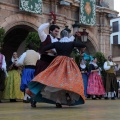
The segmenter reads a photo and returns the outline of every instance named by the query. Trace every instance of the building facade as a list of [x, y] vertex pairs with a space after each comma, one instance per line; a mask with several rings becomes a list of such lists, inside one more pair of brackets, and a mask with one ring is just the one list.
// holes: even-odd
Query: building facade
[[120, 51], [119, 53], [120, 49], [120, 17], [117, 18], [113, 18], [115, 19], [110, 20], [110, 25], [112, 29], [112, 31], [110, 32], [112, 32], [110, 36], [111, 51], [111, 53], [113, 56], [114, 63], [115, 62], [120, 64]]
[[[43, 23], [48, 22], [48, 19], [52, 18], [49, 14], [52, 10], [55, 13], [57, 18], [56, 23], [60, 26], [61, 30], [65, 28], [65, 26], [69, 26], [69, 27], [72, 31], [72, 25], [73, 25], [75, 21], [79, 21], [79, 8], [80, 4], [78, 0], [64, 0], [70, 3], [70, 6], [64, 6], [59, 4], [60, 0], [44, 0], [43, 3], [43, 14], [41, 15], [26, 12], [22, 11], [19, 10], [19, 1], [17, 0], [0, 0], [0, 27], [4, 28], [6, 32], [5, 36], [5, 40], [3, 49], [3, 53], [5, 54], [7, 61], [10, 60], [11, 56], [12, 56], [12, 52], [17, 51], [18, 51], [19, 56], [24, 50], [24, 41], [26, 37], [30, 31], [37, 31], [38, 27]], [[113, 2], [110, 1], [112, 0], [108, 0], [106, 1], [110, 3], [110, 8], [105, 7], [97, 6], [96, 11], [96, 25], [94, 26], [87, 26], [81, 25], [80, 31], [81, 29], [81, 32], [84, 27], [89, 34], [88, 41], [86, 44], [87, 46], [87, 52], [92, 55], [93, 54], [98, 51], [99, 51], [103, 52], [107, 57], [110, 53], [110, 33], [111, 35], [110, 26], [110, 17], [106, 17], [110, 14], [118, 14], [117, 12], [113, 10]]]

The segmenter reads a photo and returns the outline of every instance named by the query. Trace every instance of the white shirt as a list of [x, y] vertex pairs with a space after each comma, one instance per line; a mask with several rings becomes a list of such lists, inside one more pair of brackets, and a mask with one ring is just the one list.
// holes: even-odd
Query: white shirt
[[2, 68], [5, 72], [6, 70], [6, 65], [5, 56], [3, 54], [2, 66]]
[[[26, 56], [26, 52], [24, 52], [19, 58], [17, 62], [18, 67], [19, 66], [24, 65], [24, 60]], [[40, 60], [40, 56], [39, 54], [39, 58]]]
[[[45, 23], [41, 25], [40, 25], [38, 29], [38, 32], [41, 42], [44, 42], [46, 40], [47, 36], [47, 35], [44, 31], [45, 29], [49, 27], [50, 24], [49, 23]], [[52, 44], [53, 42], [57, 42], [58, 40], [59, 39], [52, 37], [50, 34]]]
[[[41, 25], [40, 25], [38, 29], [38, 32], [41, 42], [44, 42], [46, 40], [47, 36], [47, 34], [43, 31], [48, 27], [49, 27], [50, 24], [49, 23], [45, 23]], [[51, 43], [58, 42], [58, 39], [53, 37], [53, 36], [50, 35], [51, 41]], [[48, 55], [54, 56], [52, 53], [48, 53]], [[55, 52], [57, 51], [55, 49], [51, 49]]]
[[105, 69], [103, 70], [108, 70], [112, 67], [110, 66], [109, 66], [107, 62], [109, 62], [110, 65], [113, 65], [113, 62], [111, 61], [106, 61], [104, 64], [103, 68]]
[[[45, 29], [49, 27], [50, 24], [49, 23], [45, 23], [41, 25], [40, 25], [38, 29], [38, 32], [41, 42], [44, 42], [46, 40], [47, 36], [47, 35], [44, 31]], [[51, 43], [58, 42], [58, 39], [53, 37], [53, 36], [50, 35], [51, 41]], [[70, 41], [74, 41], [75, 37], [74, 39], [74, 36], [72, 36], [68, 39], [70, 39]], [[51, 53], [48, 53], [48, 55], [55, 56]], [[57, 51], [55, 49], [51, 49], [55, 52]]]
[[75, 37], [73, 36], [69, 37], [71, 38], [65, 37], [62, 38], [58, 41], [62, 43], [63, 42], [70, 42], [74, 41]]
[[24, 60], [26, 56], [26, 52], [24, 52], [19, 58], [17, 62], [18, 67], [19, 66], [24, 65]]
[[[38, 32], [41, 42], [44, 42], [46, 40], [47, 36], [47, 35], [44, 31], [45, 29], [49, 27], [50, 24], [49, 23], [45, 23], [41, 25], [40, 25], [38, 29]], [[53, 43], [58, 41], [58, 39], [53, 37], [53, 36], [50, 35], [51, 39], [52, 44]], [[75, 37], [73, 36], [72, 35], [69, 39], [72, 41], [74, 41]]]

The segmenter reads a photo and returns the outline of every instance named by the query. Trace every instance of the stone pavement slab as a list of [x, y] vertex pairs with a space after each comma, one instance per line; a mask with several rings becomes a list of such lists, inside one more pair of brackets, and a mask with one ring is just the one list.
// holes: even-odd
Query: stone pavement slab
[[55, 108], [55, 106], [53, 105], [43, 103], [39, 103], [37, 104], [37, 108], [31, 108], [29, 103], [24, 103], [20, 102], [12, 103], [9, 102], [5, 103], [0, 103], [0, 120], [120, 120], [120, 100], [86, 100], [86, 104], [82, 105], [71, 107], [64, 106], [63, 108]]

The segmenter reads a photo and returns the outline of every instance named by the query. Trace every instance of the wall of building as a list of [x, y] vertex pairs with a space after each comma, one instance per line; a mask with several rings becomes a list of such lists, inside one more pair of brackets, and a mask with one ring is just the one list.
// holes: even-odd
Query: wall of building
[[[71, 6], [60, 6], [59, 4], [59, 0], [51, 0], [53, 1], [48, 0], [44, 0], [43, 3], [43, 14], [41, 15], [24, 12], [19, 10], [19, 2], [16, 0], [4, 0], [0, 0], [0, 26], [6, 29], [6, 35], [14, 28], [17, 26], [28, 26], [31, 28], [32, 28], [37, 31], [37, 29], [42, 23], [47, 22], [51, 18], [49, 14], [52, 10], [53, 11], [56, 13], [57, 19], [56, 23], [60, 26], [61, 29], [65, 29], [63, 28], [67, 25], [73, 31], [72, 26], [74, 23], [74, 22], [79, 20], [79, 3], [74, 0], [65, 0], [71, 3]], [[85, 28], [88, 33], [89, 31], [89, 39], [91, 43], [89, 44], [88, 45], [89, 49], [92, 47], [94, 47], [95, 48], [91, 51], [94, 52], [99, 51], [103, 52], [107, 57], [110, 53], [110, 18], [106, 18], [107, 14], [112, 13], [117, 13], [111, 9], [99, 7], [96, 9], [96, 25], [94, 26], [86, 26], [82, 25], [80, 29], [82, 31], [83, 28]], [[92, 44], [93, 46], [91, 46]]]
[[[120, 18], [119, 17], [111, 20], [110, 21], [110, 25], [112, 29], [111, 28], [112, 32], [110, 36], [110, 40], [112, 45], [114, 42], [113, 41], [113, 37], [116, 36], [118, 36], [118, 44], [120, 44]], [[119, 23], [114, 27], [119, 27], [118, 28], [118, 31], [114, 32], [113, 29], [113, 23], [114, 23], [117, 22]], [[117, 29], [117, 28], [116, 28], [116, 29]]]
[[[119, 17], [114, 19], [113, 18], [110, 22], [110, 25], [112, 29], [112, 34], [111, 32], [110, 38], [111, 50], [112, 52], [111, 53], [113, 56], [114, 63], [115, 62], [119, 64], [120, 64], [120, 51], [119, 53], [120, 49], [120, 18]], [[118, 23], [114, 26], [117, 31], [115, 32], [113, 29], [113, 23], [116, 22]], [[118, 37], [116, 39], [113, 39], [115, 35], [116, 36]], [[114, 40], [116, 41], [117, 39], [117, 42], [114, 42]]]

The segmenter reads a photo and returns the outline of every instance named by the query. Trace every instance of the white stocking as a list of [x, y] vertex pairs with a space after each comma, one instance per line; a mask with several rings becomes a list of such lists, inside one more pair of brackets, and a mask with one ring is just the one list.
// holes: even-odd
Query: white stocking
[[30, 97], [29, 95], [25, 93], [24, 98], [24, 100], [28, 100], [26, 99]]

